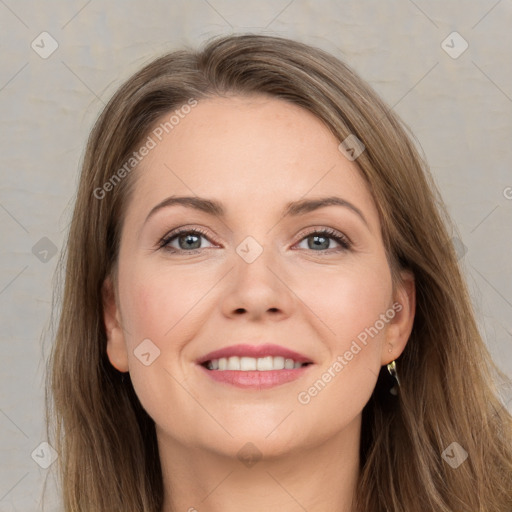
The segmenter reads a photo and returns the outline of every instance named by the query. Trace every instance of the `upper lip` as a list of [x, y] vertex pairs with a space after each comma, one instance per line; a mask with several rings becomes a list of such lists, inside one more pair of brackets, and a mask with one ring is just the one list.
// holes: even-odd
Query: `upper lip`
[[268, 356], [280, 356], [286, 358], [293, 359], [294, 361], [303, 363], [312, 362], [309, 358], [297, 352], [279, 345], [273, 344], [247, 345], [249, 344], [238, 344], [219, 349], [211, 352], [201, 357], [197, 362], [199, 364], [203, 364], [214, 359], [227, 358], [233, 356], [244, 357], [242, 356], [257, 358]]

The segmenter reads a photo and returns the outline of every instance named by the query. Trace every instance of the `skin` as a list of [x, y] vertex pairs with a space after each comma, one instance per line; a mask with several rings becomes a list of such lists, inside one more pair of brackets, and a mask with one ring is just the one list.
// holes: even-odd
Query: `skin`
[[[108, 339], [107, 350], [112, 366], [129, 373], [141, 403], [155, 422], [165, 487], [164, 512], [193, 510], [216, 512], [278, 510], [285, 512], [338, 510], [349, 512], [358, 473], [361, 412], [374, 390], [380, 367], [397, 358], [405, 347], [412, 328], [415, 304], [414, 278], [407, 272], [393, 295], [391, 276], [381, 236], [378, 211], [357, 166], [338, 150], [339, 143], [323, 123], [307, 111], [280, 99], [258, 96], [203, 99], [144, 159], [122, 228], [117, 290], [108, 278], [104, 287], [104, 317]], [[276, 343], [306, 355], [315, 363], [300, 379], [269, 389], [242, 389], [213, 381], [195, 362], [210, 351], [239, 343], [258, 344]], [[308, 390], [351, 346], [352, 341], [398, 301], [403, 308], [369, 341], [308, 404], [299, 403], [298, 394]], [[152, 207], [171, 195], [199, 196], [220, 201], [227, 212], [224, 219], [179, 205], [163, 208], [144, 222]], [[330, 206], [295, 217], [281, 217], [287, 202], [336, 195], [358, 207], [368, 224], [347, 207]], [[172, 230], [182, 226], [205, 229], [207, 236], [187, 242], [200, 250], [186, 255], [187, 240], [173, 239], [174, 254], [158, 248], [158, 242]], [[311, 233], [330, 227], [348, 237], [354, 245], [348, 250], [335, 251], [341, 247], [333, 238], [322, 239], [321, 248], [313, 246]], [[254, 238], [264, 251], [249, 264], [235, 250], [248, 235]], [[161, 353], [148, 367], [133, 354], [143, 339], [150, 339]], [[263, 458], [249, 468], [236, 455], [248, 441], [254, 445]]]

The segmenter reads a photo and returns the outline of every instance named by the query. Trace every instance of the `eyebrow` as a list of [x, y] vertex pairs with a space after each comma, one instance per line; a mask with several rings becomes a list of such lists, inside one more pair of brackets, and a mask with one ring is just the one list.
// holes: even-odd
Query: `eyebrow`
[[[357, 214], [367, 227], [369, 228], [368, 222], [361, 210], [347, 200], [334, 196], [312, 199], [303, 199], [287, 203], [283, 211], [283, 218], [291, 216], [293, 217], [301, 215], [329, 206], [340, 206], [348, 209]], [[159, 210], [176, 205], [180, 205], [186, 207], [198, 210], [217, 217], [225, 218], [226, 212], [222, 204], [214, 200], [193, 196], [170, 196], [154, 206], [147, 216], [144, 224]]]

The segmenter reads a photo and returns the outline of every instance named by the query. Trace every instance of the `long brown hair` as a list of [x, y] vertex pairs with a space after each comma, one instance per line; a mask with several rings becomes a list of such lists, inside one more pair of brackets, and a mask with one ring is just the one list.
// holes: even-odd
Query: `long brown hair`
[[[115, 278], [121, 225], [137, 174], [136, 165], [114, 183], [111, 179], [147, 137], [158, 118], [196, 99], [231, 94], [266, 94], [303, 107], [322, 120], [340, 142], [353, 133], [367, 148], [356, 160], [378, 207], [384, 242], [396, 284], [402, 267], [413, 271], [416, 284], [416, 317], [408, 344], [397, 362], [401, 387], [397, 397], [389, 398], [380, 379], [363, 413], [360, 478], [357, 493], [357, 510], [368, 512], [435, 512], [503, 512], [512, 510], [512, 418], [499, 397], [497, 378], [505, 378], [493, 363], [479, 332], [449, 231], [454, 229], [430, 174], [406, 127], [361, 78], [335, 57], [319, 49], [284, 38], [247, 34], [217, 37], [200, 50], [182, 50], [163, 55], [135, 74], [118, 90], [98, 118], [87, 143], [67, 246], [60, 263], [64, 277], [63, 297], [56, 289], [55, 308], [59, 314], [55, 343], [48, 363], [47, 402], [48, 440], [60, 455], [57, 463], [65, 512], [161, 512], [163, 487], [154, 423], [140, 404], [130, 381], [110, 364], [106, 351], [106, 336], [102, 312], [102, 285], [107, 275]], [[455, 469], [442, 454], [461, 447], [469, 457]]]

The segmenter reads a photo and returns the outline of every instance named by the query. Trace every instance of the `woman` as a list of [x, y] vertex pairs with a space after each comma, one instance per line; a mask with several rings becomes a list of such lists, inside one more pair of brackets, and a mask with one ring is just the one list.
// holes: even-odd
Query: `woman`
[[58, 451], [65, 511], [261, 511], [500, 511], [512, 511], [511, 418], [493, 383], [499, 374], [482, 342], [446, 224], [450, 222], [427, 169], [398, 118], [351, 69], [326, 52], [283, 38], [253, 35], [215, 38], [201, 51], [178, 51], [159, 58], [131, 77], [112, 98], [95, 125], [88, 142], [68, 241], [64, 293], [56, 341], [50, 362], [48, 408], [49, 438]]

